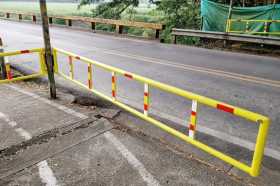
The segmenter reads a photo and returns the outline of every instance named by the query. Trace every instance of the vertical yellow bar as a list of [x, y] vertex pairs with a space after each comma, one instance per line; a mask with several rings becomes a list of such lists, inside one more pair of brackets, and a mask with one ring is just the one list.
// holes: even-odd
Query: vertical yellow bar
[[6, 67], [7, 79], [10, 80], [12, 79], [12, 76], [11, 67], [9, 63], [6, 63]]
[[53, 53], [54, 67], [54, 72], [57, 73], [58, 73], [58, 62], [57, 53], [56, 49], [53, 49]]
[[148, 116], [148, 112], [150, 104], [150, 99], [149, 90], [149, 86], [146, 82], [144, 85], [144, 115]]
[[73, 81], [74, 77], [74, 73], [73, 60], [72, 56], [69, 56], [68, 59], [69, 59], [70, 73], [70, 77]]
[[251, 168], [251, 173], [250, 171], [251, 176], [255, 176], [254, 177], [258, 176], [260, 172], [260, 168], [263, 157], [265, 145], [266, 140], [270, 123], [270, 120], [267, 118], [259, 122], [260, 126], [255, 147], [255, 151], [253, 157]]
[[196, 130], [197, 116], [197, 109], [198, 105], [196, 100], [193, 100], [192, 102], [192, 106], [190, 119], [189, 128], [189, 138], [190, 136], [193, 140], [195, 137]]
[[116, 73], [114, 72], [112, 72], [112, 94], [113, 100], [116, 100]]
[[45, 62], [44, 54], [44, 50], [41, 50], [39, 54], [40, 62], [40, 73], [44, 75], [48, 74], [47, 73], [47, 70]]
[[93, 88], [92, 71], [92, 64], [90, 63], [88, 63], [88, 88], [91, 89]]
[[226, 26], [226, 32], [229, 32], [229, 19], [227, 19]]

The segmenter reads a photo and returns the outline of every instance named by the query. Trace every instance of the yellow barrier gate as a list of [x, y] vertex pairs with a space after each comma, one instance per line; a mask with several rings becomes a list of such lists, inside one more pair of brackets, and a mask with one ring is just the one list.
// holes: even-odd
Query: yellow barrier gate
[[33, 53], [37, 53], [39, 57], [40, 68], [40, 72], [38, 72], [34, 74], [24, 76], [13, 78], [12, 71], [11, 73], [11, 68], [9, 63], [6, 64], [7, 78], [6, 80], [0, 80], [0, 84], [2, 83], [6, 83], [16, 81], [29, 79], [38, 77], [47, 75], [47, 74], [44, 57], [44, 50], [40, 48], [35, 48], [37, 49], [23, 50], [19, 51], [11, 52], [0, 53], [0, 57], [5, 57], [12, 56], [29, 54]]
[[[280, 30], [276, 32], [269, 32], [269, 26], [272, 24], [280, 24], [280, 20], [251, 20], [233, 19], [228, 19], [227, 21], [226, 28], [226, 32], [233, 33], [243, 33], [250, 34], [269, 35], [279, 35], [280, 37]], [[263, 23], [264, 25], [264, 27], [263, 31], [258, 31], [250, 30], [250, 25], [254, 24], [255, 23]], [[232, 25], [235, 23], [244, 24], [245, 27], [244, 30], [232, 30]]]
[[[209, 98], [199, 95], [165, 84], [114, 67], [83, 57], [61, 49], [54, 48], [53, 51], [55, 73], [65, 78], [90, 91], [104, 99], [111, 102], [138, 117], [156, 126], [166, 132], [186, 142], [191, 144], [204, 151], [216, 157], [253, 176], [258, 176], [260, 172], [260, 167], [264, 152], [264, 149], [270, 122], [269, 118], [259, 114], [237, 107]], [[256, 123], [260, 125], [256, 141], [255, 148], [251, 165], [248, 165], [237, 160], [195, 139], [195, 134], [197, 122], [196, 116], [198, 111], [198, 104], [204, 105], [229, 113]], [[149, 107], [150, 101], [149, 88], [151, 87], [156, 88], [169, 93], [180, 96], [187, 99], [192, 100], [192, 105], [189, 124], [189, 134], [188, 136], [181, 132], [153, 118], [149, 114]], [[117, 83], [116, 78], [117, 74], [123, 76], [129, 79], [137, 81], [143, 84], [144, 88], [143, 99], [143, 113], [121, 102], [117, 98]], [[95, 66], [110, 72], [112, 76], [112, 93], [111, 97], [104, 94], [96, 90], [93, 83], [93, 67]], [[6, 83], [18, 80], [22, 80], [47, 75], [44, 57], [44, 49], [32, 49], [23, 51], [0, 53], [0, 57], [18, 55], [30, 53], [38, 53], [40, 58], [40, 72], [35, 74], [21, 77], [4, 80], [0, 80], [0, 83]], [[75, 58], [75, 62], [82, 62], [87, 64], [87, 70], [88, 84], [85, 85], [74, 78], [74, 68], [73, 61]], [[70, 69], [70, 76], [67, 75], [61, 72], [58, 67], [58, 53], [68, 57]]]
[[[154, 125], [172, 135], [186, 142], [191, 144], [216, 157], [253, 176], [258, 176], [260, 171], [260, 167], [264, 152], [264, 149], [270, 122], [268, 117], [240, 108], [199, 95], [162, 83], [138, 75], [89, 59], [64, 50], [55, 48], [53, 51], [54, 52], [55, 70], [58, 74], [66, 79], [71, 81], [101, 97], [111, 102], [138, 117]], [[195, 139], [196, 121], [196, 117], [198, 104], [202, 104], [241, 117], [259, 124], [259, 129], [254, 152], [253, 159], [251, 165], [245, 164], [209, 146], [200, 142]], [[166, 92], [192, 100], [192, 105], [189, 128], [189, 136], [186, 135], [175, 129], [170, 127], [163, 123], [149, 116], [149, 104], [150, 100], [149, 91], [149, 87], [157, 88]], [[123, 76], [129, 79], [143, 83], [144, 88], [143, 103], [143, 113], [121, 102], [117, 98], [117, 85], [116, 78], [117, 74]], [[96, 66], [112, 73], [112, 95], [110, 97], [94, 89], [94, 85], [92, 85], [92, 66]], [[88, 64], [88, 85], [85, 85], [79, 81], [74, 79], [74, 72], [73, 59], [77, 62], [82, 62]], [[69, 58], [70, 72], [70, 76], [63, 73], [58, 69], [58, 64], [59, 62], [57, 56], [59, 54], [65, 55]]]

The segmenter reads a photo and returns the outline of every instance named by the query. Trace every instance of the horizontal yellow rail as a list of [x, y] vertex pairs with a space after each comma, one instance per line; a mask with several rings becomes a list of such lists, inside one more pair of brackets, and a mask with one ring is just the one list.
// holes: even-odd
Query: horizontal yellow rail
[[[54, 56], [57, 57], [58, 53], [64, 54], [72, 59], [75, 59], [88, 64], [97, 66], [106, 70], [112, 72], [112, 98], [98, 91], [93, 89], [74, 79], [60, 72], [58, 68], [58, 58], [54, 58], [56, 70], [55, 71], [60, 75], [66, 79], [71, 81], [101, 97], [109, 101], [135, 115], [147, 121], [163, 130], [168, 133], [186, 142], [191, 144], [204, 151], [238, 168], [243, 171], [248, 173], [252, 176], [258, 176], [262, 159], [270, 121], [268, 117], [259, 114], [212, 99], [180, 89], [176, 87], [161, 83], [145, 77], [125, 71], [121, 69], [110, 66], [75, 54], [64, 50], [55, 48], [54, 51]], [[260, 125], [258, 134], [256, 142], [255, 150], [252, 161], [251, 166], [245, 164], [241, 162], [198, 141], [193, 138], [186, 135], [170, 127], [163, 123], [148, 116], [146, 112], [142, 113], [135, 109], [125, 104], [118, 101], [115, 97], [115, 74], [119, 74], [131, 79], [141, 82], [146, 86], [151, 86], [162, 90], [188, 99], [197, 101], [198, 103], [206, 105], [235, 115], [249, 120], [257, 123]], [[145, 93], [145, 96], [148, 96], [148, 93]]]
[[11, 56], [24, 54], [37, 53], [41, 52], [44, 50], [41, 48], [34, 48], [36, 49], [25, 50], [21, 50], [17, 51], [9, 52], [0, 53], [0, 57]]
[[11, 82], [24, 80], [29, 79], [41, 77], [46, 75], [39, 73], [38, 73], [36, 74], [35, 74], [24, 76], [11, 79], [1, 80], [0, 79], [0, 84], [9, 83]]

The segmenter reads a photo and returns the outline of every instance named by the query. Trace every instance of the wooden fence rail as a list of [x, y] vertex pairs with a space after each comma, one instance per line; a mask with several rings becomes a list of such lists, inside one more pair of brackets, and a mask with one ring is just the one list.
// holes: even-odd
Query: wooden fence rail
[[[60, 16], [50, 15], [49, 18], [49, 22], [50, 24], [54, 24], [54, 19], [64, 20], [65, 24], [70, 27], [72, 26], [72, 22], [75, 21], [80, 21], [91, 25], [91, 29], [95, 31], [96, 29], [96, 25], [97, 23], [102, 24], [106, 24], [115, 26], [115, 31], [118, 35], [123, 33], [123, 28], [126, 27], [133, 27], [156, 30], [155, 31], [155, 38], [159, 40], [160, 34], [160, 32], [165, 29], [165, 24], [155, 23], [139, 22], [135, 21], [117, 20], [110, 19], [94, 18], [87, 17], [73, 16]], [[23, 21], [25, 17], [30, 17], [32, 21], [32, 22], [36, 23], [37, 22], [40, 15], [38, 15], [34, 13], [11, 12], [0, 12], [0, 17], [8, 19], [11, 19], [11, 15], [15, 15], [17, 16], [19, 21]]]

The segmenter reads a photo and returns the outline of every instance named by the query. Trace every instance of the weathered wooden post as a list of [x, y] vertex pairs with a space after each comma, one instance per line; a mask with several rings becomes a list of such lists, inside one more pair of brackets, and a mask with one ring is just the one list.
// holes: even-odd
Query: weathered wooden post
[[49, 24], [53, 24], [53, 18], [51, 17], [49, 17]]
[[[6, 69], [4, 57], [0, 57], [0, 61], [1, 71], [1, 79], [6, 79], [7, 77]], [[2, 39], [0, 37], [0, 53], [3, 52], [4, 52]]]
[[54, 66], [53, 61], [52, 50], [50, 41], [49, 26], [47, 13], [46, 0], [40, 0], [40, 6], [42, 22], [43, 34], [44, 38], [45, 50], [45, 58], [48, 74], [49, 83], [50, 91], [50, 96], [52, 99], [56, 99], [56, 88], [54, 74]]

